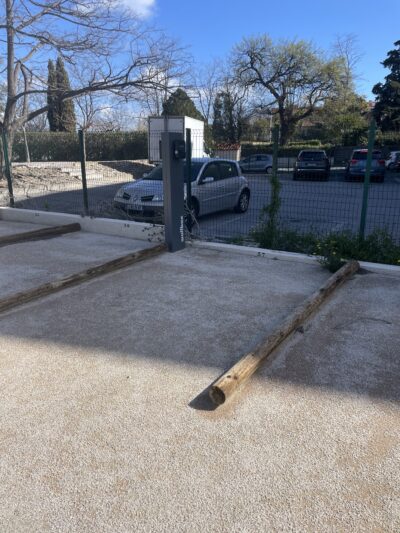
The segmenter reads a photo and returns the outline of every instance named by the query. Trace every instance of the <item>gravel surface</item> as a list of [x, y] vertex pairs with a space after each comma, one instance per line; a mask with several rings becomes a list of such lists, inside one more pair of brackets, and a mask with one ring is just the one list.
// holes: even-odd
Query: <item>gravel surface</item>
[[[399, 377], [400, 277], [371, 274], [353, 276], [303, 329], [295, 334], [231, 402], [213, 411], [200, 394], [214, 379], [260, 340], [329, 276], [320, 266], [190, 248], [176, 254], [166, 254], [0, 316], [0, 388], [2, 392], [0, 456], [0, 530], [10, 532], [252, 532], [300, 532], [381, 531], [394, 533], [400, 530], [400, 440]], [[87, 241], [87, 256], [91, 256], [91, 244]]]

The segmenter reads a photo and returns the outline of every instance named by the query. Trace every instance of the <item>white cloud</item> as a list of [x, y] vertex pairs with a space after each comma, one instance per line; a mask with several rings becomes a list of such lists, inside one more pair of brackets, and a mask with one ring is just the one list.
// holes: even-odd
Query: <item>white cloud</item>
[[142, 18], [147, 18], [151, 15], [155, 6], [155, 0], [122, 0], [123, 4], [128, 7], [138, 16]]

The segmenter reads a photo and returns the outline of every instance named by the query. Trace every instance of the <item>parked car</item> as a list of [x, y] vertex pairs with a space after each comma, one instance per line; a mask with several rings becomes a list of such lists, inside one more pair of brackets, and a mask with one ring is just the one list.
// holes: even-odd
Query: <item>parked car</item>
[[[353, 151], [351, 158], [346, 167], [345, 176], [345, 181], [356, 180], [364, 180], [365, 176], [368, 151], [367, 149], [358, 149]], [[381, 150], [372, 150], [371, 172], [370, 177], [371, 181], [383, 182], [385, 174], [385, 161]]]
[[272, 172], [272, 156], [268, 154], [255, 154], [242, 159], [239, 162], [239, 164], [243, 173], [249, 173], [253, 172], [262, 173], [266, 173], [268, 174]]
[[385, 162], [385, 165], [388, 170], [395, 170], [397, 166], [398, 169], [398, 164], [400, 157], [400, 151], [391, 151], [388, 157]]
[[299, 154], [296, 161], [293, 173], [293, 179], [296, 180], [303, 178], [316, 179], [323, 179], [328, 180], [330, 172], [330, 162], [325, 151], [321, 150], [302, 150]]
[[[246, 179], [242, 174], [239, 166], [236, 161], [206, 158], [192, 159], [191, 190], [191, 204], [194, 217], [224, 210], [233, 209], [240, 214], [246, 212], [249, 206], [250, 198], [250, 188]], [[162, 165], [156, 167], [148, 174], [144, 174], [141, 180], [122, 186], [117, 192], [114, 199], [114, 206], [122, 209], [134, 218], [140, 220], [163, 221], [163, 196]]]

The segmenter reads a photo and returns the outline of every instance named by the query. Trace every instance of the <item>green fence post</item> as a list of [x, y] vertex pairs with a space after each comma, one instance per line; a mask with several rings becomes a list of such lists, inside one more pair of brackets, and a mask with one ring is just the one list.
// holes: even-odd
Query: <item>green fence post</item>
[[85, 137], [83, 129], [78, 131], [79, 139], [79, 146], [81, 167], [82, 183], [83, 199], [84, 209], [84, 213], [87, 217], [89, 213], [88, 194], [87, 186], [86, 167], [86, 158]]
[[279, 139], [279, 126], [277, 125], [273, 127], [272, 137], [273, 147], [273, 158], [272, 173], [272, 177], [276, 176], [277, 178], [278, 166], [278, 161]]
[[186, 193], [187, 205], [190, 213], [191, 207], [191, 155], [192, 151], [191, 146], [191, 129], [187, 127], [186, 132], [186, 174], [187, 178], [186, 185]]
[[370, 179], [372, 160], [372, 155], [374, 144], [375, 139], [376, 123], [375, 119], [372, 119], [370, 124], [368, 140], [368, 149], [364, 182], [363, 191], [362, 207], [359, 230], [359, 235], [360, 239], [364, 239], [365, 235], [366, 218], [367, 214]]
[[13, 190], [12, 176], [12, 172], [10, 163], [9, 158], [7, 137], [5, 132], [3, 128], [2, 135], [2, 140], [5, 169], [8, 187], [10, 203], [10, 207], [14, 207], [15, 205]]
[[270, 177], [271, 191], [271, 201], [264, 211], [268, 214], [267, 231], [269, 235], [271, 249], [274, 247], [278, 229], [278, 216], [280, 208], [280, 189], [281, 185], [279, 181], [278, 172], [278, 161], [279, 139], [279, 127], [277, 124], [273, 129], [272, 135], [273, 147], [273, 154], [272, 173]]

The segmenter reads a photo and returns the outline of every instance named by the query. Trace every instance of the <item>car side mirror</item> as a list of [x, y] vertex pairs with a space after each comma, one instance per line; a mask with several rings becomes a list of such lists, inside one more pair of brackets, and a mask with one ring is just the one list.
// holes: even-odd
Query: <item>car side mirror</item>
[[207, 177], [203, 178], [202, 182], [203, 184], [210, 183], [214, 182], [215, 181], [214, 177]]

